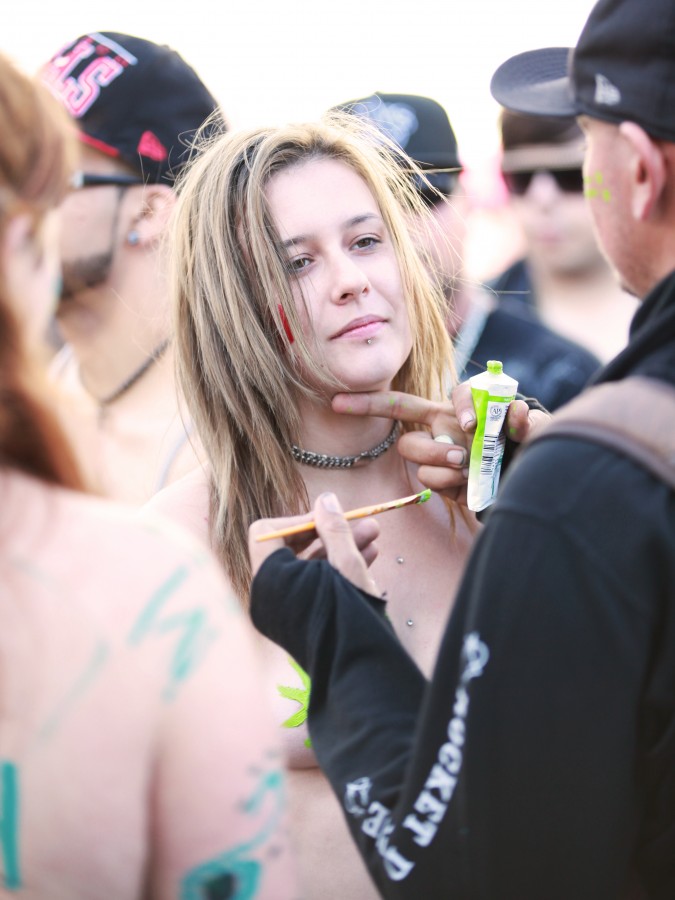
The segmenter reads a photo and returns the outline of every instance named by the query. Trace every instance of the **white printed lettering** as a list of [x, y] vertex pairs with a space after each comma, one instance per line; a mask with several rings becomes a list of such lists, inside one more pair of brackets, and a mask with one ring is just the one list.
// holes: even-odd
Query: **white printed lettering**
[[426, 813], [430, 821], [436, 823], [441, 821], [446, 810], [446, 805], [431, 794], [428, 790], [424, 790], [419, 796], [415, 804], [415, 810], [421, 814]]
[[460, 749], [450, 742], [441, 746], [438, 757], [440, 762], [447, 770], [451, 774], [457, 774], [461, 768], [462, 760], [462, 753]]
[[413, 814], [408, 814], [403, 822], [403, 827], [413, 831], [414, 835], [413, 841], [424, 848], [430, 844], [437, 831], [437, 827], [431, 822], [422, 822]]
[[435, 763], [425, 784], [426, 790], [437, 790], [442, 800], [447, 804], [451, 797], [455, 787], [457, 779], [451, 775], [439, 764]]

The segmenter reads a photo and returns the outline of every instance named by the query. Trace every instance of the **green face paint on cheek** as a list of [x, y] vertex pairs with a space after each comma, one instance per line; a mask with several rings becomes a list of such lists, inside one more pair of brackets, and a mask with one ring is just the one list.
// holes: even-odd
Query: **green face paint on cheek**
[[605, 202], [611, 202], [611, 193], [609, 189], [602, 187], [604, 178], [601, 172], [596, 172], [595, 175], [584, 179], [584, 196], [590, 199], [600, 199]]
[[18, 774], [15, 764], [0, 759], [0, 845], [5, 887], [9, 890], [18, 890], [21, 885], [18, 842], [19, 838], [19, 793]]

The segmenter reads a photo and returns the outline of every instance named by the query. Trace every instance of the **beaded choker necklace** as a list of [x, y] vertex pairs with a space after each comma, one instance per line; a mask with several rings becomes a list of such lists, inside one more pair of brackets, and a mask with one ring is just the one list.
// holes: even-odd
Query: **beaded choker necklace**
[[301, 449], [293, 444], [291, 448], [292, 454], [295, 460], [303, 464], [319, 468], [350, 468], [362, 460], [374, 460], [383, 454], [396, 440], [398, 429], [398, 422], [394, 422], [392, 429], [387, 438], [373, 448], [353, 456], [331, 456]]

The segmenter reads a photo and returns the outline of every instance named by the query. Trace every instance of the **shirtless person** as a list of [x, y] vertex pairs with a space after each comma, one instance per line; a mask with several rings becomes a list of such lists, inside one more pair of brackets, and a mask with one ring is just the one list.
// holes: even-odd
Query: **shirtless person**
[[68, 121], [51, 98], [0, 57], [0, 350], [0, 858], [0, 896], [19, 894], [29, 900], [116, 900], [247, 897], [275, 899], [296, 897], [293, 864], [284, 828], [285, 808], [278, 742], [266, 703], [249, 627], [216, 564], [186, 536], [155, 520], [142, 520], [108, 501], [82, 495], [76, 461], [46, 401], [44, 379], [36, 369], [34, 343], [49, 318], [58, 277], [58, 213], [53, 210], [65, 191], [73, 155], [63, 141]]
[[173, 50], [136, 37], [107, 33], [83, 35], [61, 49], [42, 70], [42, 79], [77, 122], [80, 140], [79, 174], [62, 208], [63, 292], [57, 311], [58, 328], [67, 343], [54, 362], [53, 374], [64, 395], [64, 414], [83, 468], [93, 488], [109, 496], [138, 505], [197, 464], [189, 427], [176, 399], [162, 245], [162, 240], [175, 200], [173, 180], [189, 152], [189, 137], [216, 108], [216, 102], [191, 68]]

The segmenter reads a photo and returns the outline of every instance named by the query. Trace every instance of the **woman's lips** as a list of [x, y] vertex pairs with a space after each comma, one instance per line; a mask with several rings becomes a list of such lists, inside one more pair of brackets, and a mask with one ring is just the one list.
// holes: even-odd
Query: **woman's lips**
[[367, 317], [354, 320], [334, 335], [332, 339], [345, 338], [355, 338], [366, 339], [374, 336], [382, 327], [385, 323], [385, 319], [371, 317]]

